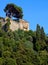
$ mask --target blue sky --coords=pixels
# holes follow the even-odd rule
[[[36,25],[39,24],[41,25],[39,26],[43,26],[46,33],[48,33],[48,0],[0,0],[0,16],[6,17],[5,16],[5,14],[3,10],[8,3],[13,3],[21,7],[22,7],[24,15],[23,19],[27,20],[28,21],[30,25],[30,29],[35,30],[36,30]]]

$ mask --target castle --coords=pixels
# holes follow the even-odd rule
[[[10,24],[11,22],[10,27],[10,29],[13,31],[20,29],[20,30],[29,31],[29,23],[26,21],[22,19],[19,19],[19,22],[18,22],[14,20],[10,19]],[[7,22],[6,19],[9,17],[7,17],[4,19],[1,18],[0,20],[2,24],[3,27]]]

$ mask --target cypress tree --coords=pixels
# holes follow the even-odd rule
[[[40,30],[40,26],[41,25],[37,24],[36,33],[36,40],[40,40],[40,34],[41,34]]]
[[[41,27],[41,40],[45,40],[45,34],[44,29],[45,28]]]

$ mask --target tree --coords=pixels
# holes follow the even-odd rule
[[[3,55],[4,58],[9,58],[11,56],[11,52],[7,51],[4,51],[2,55]]]
[[[41,40],[45,40],[45,34],[44,29],[45,28],[41,27]]]
[[[46,45],[45,40],[45,34],[44,29],[45,28],[41,27],[41,41],[42,45],[41,43],[42,49],[45,49]]]
[[[3,65],[17,65],[15,59],[10,58],[6,58],[6,60],[4,57]]]
[[[12,4],[7,4],[4,10],[5,13],[6,11],[6,16],[11,17],[9,18],[13,17],[18,18],[22,18],[23,17],[23,13],[22,8],[16,5],[11,3]]]
[[[34,46],[35,47],[35,51],[36,49],[37,51],[45,49],[46,45],[45,40],[45,35],[43,27],[39,28],[41,27],[37,24],[36,35],[36,42]]]
[[[47,54],[46,50],[42,50],[44,51],[39,51],[40,63],[40,65],[48,65],[48,52]]]
[[[1,23],[0,21],[0,23],[0,31],[2,26]]]
[[[3,65],[3,60],[4,59],[0,58],[0,65]]]
[[[40,36],[41,32],[40,33],[40,28],[39,24],[37,24],[36,33],[36,39],[39,40],[40,40]]]
[[[4,29],[6,32],[9,31],[10,27],[10,20],[9,17],[6,21],[8,22],[4,25]]]

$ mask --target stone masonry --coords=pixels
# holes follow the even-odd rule
[[[25,31],[29,31],[29,23],[22,19],[19,19],[19,22],[15,21],[11,19],[10,20],[11,25],[10,23],[10,29],[13,31],[20,29]],[[6,16],[5,21],[2,21],[2,25],[5,25],[7,21],[6,21],[8,17],[7,18]]]

